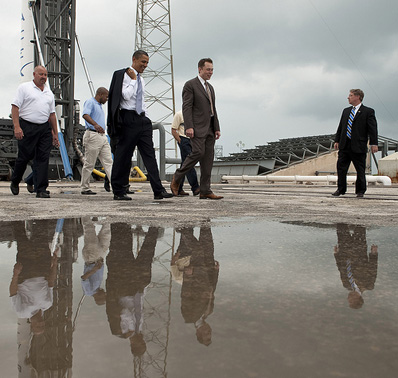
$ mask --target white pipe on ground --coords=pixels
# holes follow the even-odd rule
[[[250,181],[282,182],[293,182],[297,183],[300,182],[337,182],[338,177],[333,175],[321,176],[301,176],[297,175],[293,176],[278,176],[274,175],[258,176],[240,175],[242,176],[230,176],[226,175],[222,176],[222,180],[231,181],[229,180]],[[379,183],[385,186],[391,186],[391,179],[387,176],[374,176],[366,175],[366,182]],[[347,182],[356,182],[356,176],[347,176]]]

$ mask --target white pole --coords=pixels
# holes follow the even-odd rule
[[[34,67],[34,44],[31,42],[34,40],[33,23],[31,8],[31,6],[35,1],[22,0],[21,11],[21,33],[20,62],[20,77],[21,83],[24,82],[31,81],[32,79]]]

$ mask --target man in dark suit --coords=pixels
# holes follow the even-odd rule
[[[179,191],[179,185],[185,175],[199,162],[201,171],[200,184],[200,199],[220,199],[224,197],[215,195],[210,188],[212,167],[214,158],[214,148],[215,140],[220,139],[220,128],[215,103],[215,92],[213,87],[208,83],[213,73],[213,63],[210,58],[200,59],[198,65],[199,75],[185,83],[182,94],[183,100],[183,114],[186,136],[191,139],[192,148],[192,152],[188,155],[180,168],[176,170],[171,183],[171,190],[173,195],[177,196]]]
[[[215,292],[218,280],[219,272],[219,263],[214,258],[214,244],[211,229],[209,225],[204,225],[200,230],[199,238],[196,239],[192,226],[181,230],[181,236],[179,250],[181,257],[190,254],[189,266],[184,266],[181,293],[181,312],[185,322],[194,324],[198,342],[206,346],[210,345],[212,340],[212,331],[211,327],[206,321],[209,315],[213,313],[215,297]]]
[[[146,168],[155,199],[171,198],[173,194],[167,193],[161,182],[153,144],[153,131],[151,121],[148,117],[144,100],[145,84],[141,76],[150,61],[147,53],[138,49],[133,55],[131,67],[122,69],[114,72],[109,91],[108,106],[108,133],[111,139],[117,139],[112,170],[111,182],[115,200],[132,200],[125,194],[128,187],[131,162],[135,147],[137,146]]]
[[[367,147],[368,139],[371,149],[372,154],[378,152],[378,138],[377,123],[374,110],[361,104],[364,97],[363,91],[359,89],[351,89],[348,97],[348,101],[351,106],[344,109],[341,118],[335,138],[334,148],[339,150],[338,155],[337,169],[338,175],[338,187],[337,191],[333,193],[333,197],[346,194],[347,184],[347,174],[349,167],[352,161],[357,172],[356,189],[355,191],[358,198],[363,197],[366,190],[366,179],[365,174]]]
[[[372,245],[368,256],[368,250],[366,234],[366,228],[362,226],[343,224],[337,224],[336,229],[337,233],[338,243],[334,249],[334,255],[336,260],[336,264],[340,273],[340,277],[343,285],[349,292],[347,300],[350,307],[354,309],[360,309],[364,303],[363,294],[365,290],[374,290],[377,275],[378,257],[378,245]]]

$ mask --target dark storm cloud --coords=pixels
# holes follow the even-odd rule
[[[398,59],[396,16],[398,4],[389,0],[374,1],[312,0],[216,0],[172,0],[171,10],[176,106],[181,107],[181,92],[184,82],[197,74],[197,62],[201,57],[213,57],[215,70],[212,80],[215,87],[222,132],[221,141],[225,153],[237,151],[236,142],[243,141],[247,148],[282,138],[335,132],[342,109],[347,106],[346,98],[350,88],[360,87],[365,91],[365,104],[375,108],[380,127],[380,134],[398,139],[397,123],[398,117],[395,95]],[[112,3],[94,0],[77,2],[77,29],[94,84],[108,86],[114,70],[129,65],[134,47],[136,2],[125,0]],[[8,30],[13,27],[19,32],[19,4],[10,4],[2,14],[2,30]],[[76,67],[76,98],[85,99],[90,95],[81,65],[77,58]],[[2,71],[7,73],[4,86],[14,91],[17,84],[13,66],[2,61]],[[15,39],[8,43],[11,37],[2,32],[2,48],[20,43]],[[2,105],[2,113],[8,112],[8,106]],[[18,55],[18,50],[14,48],[13,54]],[[1,100],[6,99],[3,92]]]

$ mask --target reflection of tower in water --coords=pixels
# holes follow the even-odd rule
[[[170,316],[170,274],[168,268],[170,246],[162,247],[159,240],[163,235],[163,229],[156,227],[148,227],[134,226],[124,223],[111,223],[111,239],[109,249],[109,253],[106,258],[107,271],[106,288],[107,296],[106,307],[107,317],[112,334],[122,339],[127,349],[130,342],[135,377],[167,377],[166,362]]]
[[[167,355],[170,319],[171,289],[171,276],[168,267],[170,256],[171,246],[164,243],[160,244],[159,240],[163,235],[160,233],[164,230],[159,228],[158,241],[158,253],[153,257],[152,272],[152,279],[147,289],[147,293],[144,300],[144,332],[147,343],[147,352],[142,358],[138,357],[134,357],[134,376],[139,378],[148,377],[166,377]],[[141,246],[144,239],[141,233],[137,232],[136,236],[137,251]]]

